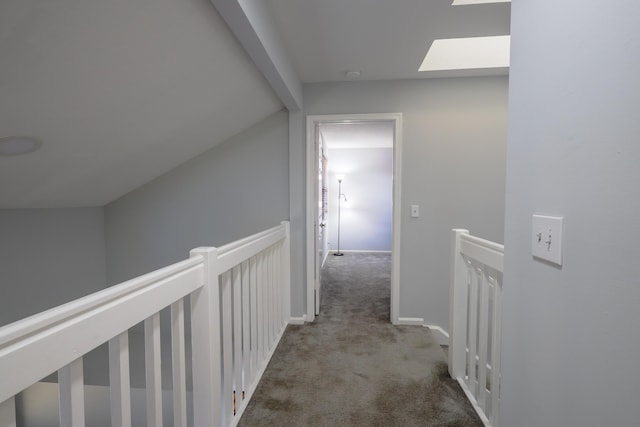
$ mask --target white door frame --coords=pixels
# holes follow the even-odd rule
[[[394,123],[393,162],[393,197],[392,220],[392,260],[391,281],[390,312],[391,322],[397,325],[399,318],[400,261],[401,202],[402,113],[374,113],[370,114],[311,115],[307,116],[306,129],[307,138],[306,149],[306,258],[307,304],[306,321],[310,322],[315,319],[315,261],[316,255],[315,251],[316,225],[318,204],[315,198],[315,189],[317,185],[317,171],[315,167],[316,138],[315,133],[316,126],[322,123],[390,121]]]

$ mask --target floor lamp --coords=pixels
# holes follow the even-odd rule
[[[334,256],[342,256],[345,254],[340,251],[340,235],[341,215],[341,201],[344,196],[345,203],[347,200],[346,196],[341,191],[341,185],[343,178],[344,180],[344,175],[336,175],[338,182],[339,186],[338,209],[338,223],[337,248],[337,252],[333,253]]]

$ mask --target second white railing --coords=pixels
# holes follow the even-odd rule
[[[146,416],[148,426],[162,426],[161,340],[167,335],[161,333],[160,311],[170,306],[171,315],[170,336],[172,376],[173,414],[172,426],[187,426],[187,418],[196,426],[234,426],[240,419],[290,319],[290,246],[288,221],[279,226],[219,248],[196,248],[186,260],[0,328],[0,427],[16,426],[15,395],[53,372],[58,371],[60,426],[85,426],[83,355],[105,342],[109,342],[110,413],[112,426],[131,426],[131,392],[129,362],[129,329],[144,321]],[[186,349],[191,343],[191,360],[193,405],[188,405]],[[191,335],[186,334],[185,322],[190,324]]]
[[[453,238],[452,271],[451,276],[449,356],[449,371],[451,376],[457,380],[486,427],[499,427],[501,332],[502,286],[504,246],[470,235],[468,230],[453,229]]]

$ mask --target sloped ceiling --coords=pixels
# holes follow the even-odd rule
[[[3,0],[0,5],[0,137],[15,135],[35,137],[44,143],[41,149],[29,155],[0,158],[0,208],[98,206],[106,204],[206,150],[282,108],[281,103],[207,0]]]
[[[275,20],[281,32],[283,43],[288,51],[301,79],[304,83],[348,80],[344,73],[349,70],[361,71],[361,80],[401,79],[451,76],[492,75],[507,74],[508,70],[504,68],[496,69],[432,72],[418,72],[419,67],[434,39],[505,35],[510,34],[510,3],[489,4],[466,6],[451,6],[451,0],[263,0],[268,2]]]

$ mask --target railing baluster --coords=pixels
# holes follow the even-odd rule
[[[275,329],[276,333],[276,337],[279,333],[282,325],[282,291],[281,268],[281,243],[275,245],[274,269],[275,271],[275,284],[276,290],[275,294],[276,296],[275,300],[276,310],[275,308],[276,314],[275,318],[276,320],[276,325]]]
[[[234,360],[233,364],[235,399],[235,403],[234,414],[237,413],[243,398],[242,369],[242,344],[243,340],[242,319],[242,297],[241,268],[239,265],[234,267],[232,271],[233,301],[233,324]]]
[[[251,337],[252,331],[251,326],[250,289],[249,262],[248,260],[242,263],[242,270],[241,274],[242,278],[242,290],[243,338],[243,354],[242,363],[244,376],[243,377],[243,390],[248,391],[251,384],[252,375],[251,356]]]
[[[171,332],[172,354],[173,399],[174,421],[174,427],[187,427],[186,381],[185,354],[184,304],[184,300],[181,299],[171,305]]]
[[[273,268],[274,274],[274,333],[276,338],[280,331],[281,322],[280,303],[281,298],[280,287],[280,275],[279,268],[280,264],[279,255],[280,251],[279,244],[275,244],[274,247]]]
[[[502,294],[502,277],[496,279],[494,286],[493,323],[492,349],[491,392],[491,397],[492,401],[491,408],[491,415],[492,427],[499,427],[498,417],[499,415],[500,389],[501,348],[501,344]]]
[[[131,411],[130,388],[129,353],[129,343],[128,330],[113,338],[109,342],[110,391],[111,423],[112,427],[131,427]]]
[[[15,397],[12,397],[0,403],[0,427],[16,427],[16,418],[15,401]]]
[[[12,397],[0,403],[0,427],[16,427],[15,397]]]
[[[275,342],[277,327],[277,308],[276,299],[277,295],[276,276],[276,265],[275,261],[276,257],[276,249],[274,245],[271,249],[271,258],[270,262],[271,270],[271,297],[272,317],[271,328],[272,332],[272,336],[271,340],[273,346],[275,346]]]
[[[470,285],[469,314],[468,339],[468,353],[467,357],[468,371],[468,386],[475,397],[477,394],[477,382],[476,378],[477,352],[478,300],[478,276],[474,266],[472,265],[469,269],[469,273],[471,277]]]
[[[162,395],[161,372],[160,322],[160,313],[156,313],[144,321],[145,347],[146,394],[147,424],[150,427],[162,427]]]
[[[222,350],[223,358],[222,373],[223,385],[222,396],[224,420],[224,425],[229,425],[233,417],[233,342],[232,333],[233,329],[232,312],[232,293],[231,272],[227,271],[222,274],[222,298],[221,302],[222,316]]]
[[[284,295],[283,323],[287,324],[291,317],[291,293],[290,288],[291,284],[290,279],[290,227],[289,222],[284,221],[282,224],[285,228],[285,232],[286,236],[283,242],[282,264]]]
[[[478,268],[481,270],[479,277],[479,299],[480,303],[479,314],[479,341],[478,350],[479,356],[478,367],[479,371],[478,380],[479,385],[478,390],[478,403],[487,413],[487,366],[488,344],[489,335],[488,334],[489,308],[489,293],[491,290],[487,275],[485,265]]]
[[[265,313],[263,301],[264,301],[264,286],[263,263],[263,253],[261,252],[256,257],[256,291],[257,296],[256,300],[257,310],[257,326],[256,330],[258,343],[256,359],[257,366],[261,366],[264,359],[265,350],[264,349],[265,345],[264,332],[264,325]]]
[[[271,314],[269,305],[270,297],[270,288],[269,265],[269,252],[268,249],[264,251],[263,258],[263,269],[262,273],[263,277],[263,299],[262,303],[264,308],[264,322],[263,329],[265,344],[263,358],[266,358],[269,352],[271,343],[269,323]]]
[[[272,342],[274,342],[277,335],[278,316],[277,305],[277,265],[276,261],[277,255],[277,250],[276,245],[271,247],[271,259],[270,263],[271,267],[271,287],[272,291],[271,296],[271,304],[273,316],[272,317]]]
[[[266,303],[268,300],[268,287],[267,262],[268,264],[267,255],[267,251],[263,251],[260,256],[261,258],[261,282],[260,286],[262,290],[262,297],[259,303],[262,308],[262,317],[261,334],[263,341],[261,359],[263,361],[265,360],[269,350],[268,318],[269,319],[268,307]]]
[[[251,371],[253,376],[257,370],[259,353],[258,346],[258,340],[259,332],[258,325],[259,311],[257,281],[257,260],[255,256],[250,259],[250,293],[251,315]]]
[[[76,427],[81,427],[85,425],[84,402],[83,359],[80,357],[69,364],[58,370],[59,392],[59,414],[61,426]]]
[[[218,267],[218,248],[198,248],[190,252],[192,257],[202,256],[205,264],[205,284],[190,295],[191,311],[192,357],[194,422],[194,426],[213,426],[222,425],[222,397],[221,356],[220,301]]]
[[[274,337],[274,295],[274,286],[273,263],[273,249],[271,246],[268,250],[268,292],[269,298],[267,302],[268,306],[269,314],[269,321],[268,325],[269,335],[269,350],[271,350],[273,345]]]

